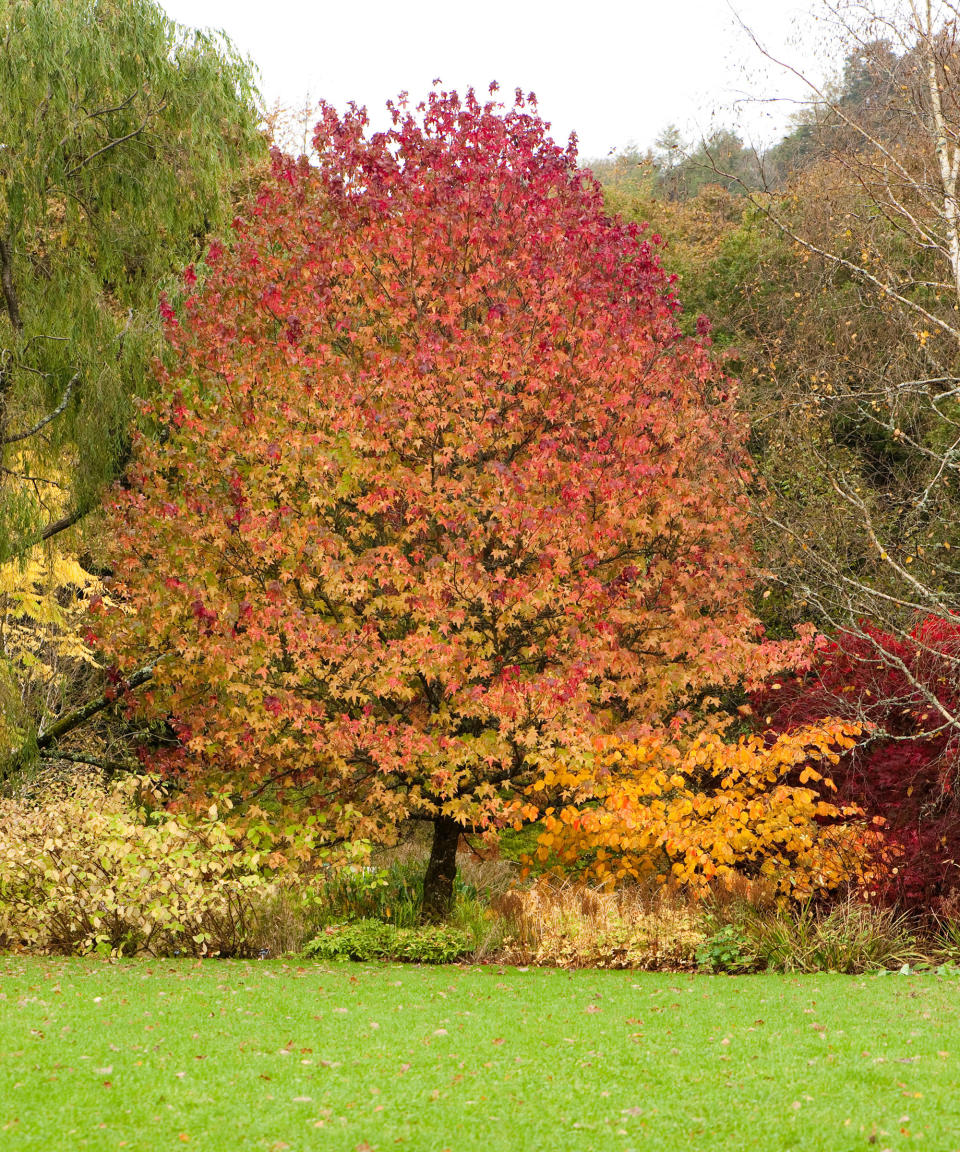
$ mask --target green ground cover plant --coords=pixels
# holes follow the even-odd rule
[[[399,928],[394,925],[376,920],[362,920],[352,923],[328,926],[304,948],[304,955],[321,960],[374,960],[383,959],[404,960],[417,963],[448,964],[472,955],[475,947],[473,935],[466,930],[443,924],[431,924],[408,928]]]
[[[168,1149],[365,1152],[415,1148],[416,1152],[516,1152],[521,1148],[563,1152],[809,1152],[923,1148],[945,1152],[960,1147],[960,982],[957,976],[721,976],[530,969],[230,961],[104,961],[8,957],[0,960],[0,1150],[163,1152]]]

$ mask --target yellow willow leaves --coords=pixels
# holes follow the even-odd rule
[[[542,862],[554,858],[561,867],[575,866],[592,878],[613,884],[628,879],[655,879],[702,891],[715,881],[739,875],[768,877],[779,892],[800,898],[850,882],[860,883],[870,879],[871,862],[879,857],[879,835],[856,807],[835,805],[808,783],[834,789],[820,768],[837,762],[839,753],[851,747],[859,728],[835,720],[786,734],[747,737],[730,744],[715,730],[685,740],[671,733],[654,734],[635,744],[611,739],[600,746],[594,763],[575,765],[553,764],[529,790],[544,806],[537,856]]]
[[[38,547],[23,561],[12,561],[0,566],[0,744],[17,743],[22,736],[25,716],[43,705],[54,686],[80,664],[96,666],[95,656],[82,635],[90,597],[100,592],[100,582],[71,557],[57,554],[48,548]]]

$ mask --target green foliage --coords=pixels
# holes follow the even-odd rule
[[[611,157],[590,161],[589,166],[603,186],[629,199],[639,196],[655,201],[686,201],[696,197],[707,188],[718,188],[739,197],[761,185],[760,157],[730,128],[719,128],[695,145],[685,141],[676,126],[669,126],[659,137],[654,148],[641,153],[634,145]]]
[[[784,909],[750,918],[747,930],[762,964],[774,970],[788,972],[825,972],[855,973],[883,969],[898,969],[918,963],[924,959],[915,928],[909,918],[890,909],[853,901],[845,901],[828,910],[819,910],[809,903],[797,911]]]
[[[390,957],[397,945],[397,930],[394,926],[378,920],[363,919],[354,923],[327,926],[320,935],[309,942],[304,949],[304,955],[323,960],[350,959],[357,960],[384,959]]]
[[[397,930],[398,958],[418,963],[450,963],[468,956],[472,953],[474,946],[473,936],[464,929],[452,925],[435,924],[419,926],[415,929]]]
[[[329,870],[316,892],[317,913],[322,923],[327,924],[358,920],[379,920],[401,928],[412,927],[419,923],[423,896],[424,862],[416,860],[394,861],[387,867],[376,868],[359,865]],[[454,910],[475,904],[483,907],[476,887],[464,882],[459,872],[454,882]]]
[[[386,959],[433,964],[451,963],[472,953],[474,949],[473,936],[464,930],[450,925],[439,924],[402,928],[381,921],[364,919],[353,923],[330,926],[304,948],[305,955],[322,960],[334,960],[345,959],[363,961]]]
[[[165,351],[158,308],[162,287],[176,292],[170,277],[198,256],[207,232],[229,228],[235,202],[257,161],[267,156],[251,68],[222,37],[188,30],[172,23],[154,0],[0,0],[0,588],[0,758],[30,744],[43,719],[96,690],[92,657],[73,618],[91,592],[88,571],[102,562],[95,530],[85,533],[84,550],[64,555],[58,534],[98,505],[102,487],[122,469],[137,401],[151,386],[150,362]],[[27,552],[42,537],[50,539],[47,551]]]
[[[696,953],[697,966],[703,970],[731,974],[752,971],[757,967],[758,956],[753,942],[745,932],[735,924],[725,924],[701,944]]]
[[[544,830],[542,822],[538,820],[525,824],[519,829],[511,827],[504,828],[499,834],[499,850],[504,857],[517,863],[522,863],[537,871],[541,863],[533,858],[537,847],[539,838]]]
[[[960,919],[956,914],[956,908],[954,907],[951,915],[942,917],[937,926],[936,948],[938,957],[948,964],[960,963]]]
[[[0,442],[31,427],[67,400],[63,412],[39,433],[5,446],[3,463],[14,470],[0,485],[0,561],[17,552],[53,518],[89,508],[125,451],[133,402],[149,382],[148,363],[162,348],[156,307],[161,283],[197,254],[204,235],[230,221],[232,188],[257,156],[265,155],[250,66],[222,38],[185,29],[171,22],[153,0],[5,0],[0,5],[0,257]],[[21,479],[27,472],[50,482],[29,486]]]

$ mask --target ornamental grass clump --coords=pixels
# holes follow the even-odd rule
[[[748,921],[746,928],[761,966],[784,972],[822,972],[858,973],[871,970],[896,969],[924,962],[929,958],[918,935],[916,922],[906,913],[851,898],[824,909],[818,909],[809,904],[798,909],[782,908],[775,913],[756,916]]]
[[[706,939],[702,912],[682,895],[667,889],[656,892],[636,887],[612,891],[544,877],[528,890],[517,889],[497,899],[492,907],[505,921],[505,938],[500,959],[506,963],[574,968],[630,968],[656,970],[690,970],[696,967],[696,953]]]

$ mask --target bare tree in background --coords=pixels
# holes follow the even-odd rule
[[[822,3],[821,14],[847,60],[842,82],[822,86],[755,43],[767,58],[806,82],[810,104],[774,158],[781,175],[759,191],[743,186],[755,212],[771,224],[784,259],[758,276],[779,276],[776,307],[769,305],[769,280],[753,285],[753,299],[764,316],[755,329],[755,378],[757,434],[773,499],[763,516],[767,555],[782,592],[828,628],[854,634],[867,658],[907,686],[902,704],[923,717],[924,734],[948,735],[951,748],[960,746],[960,421],[960,6],[929,0]]]

